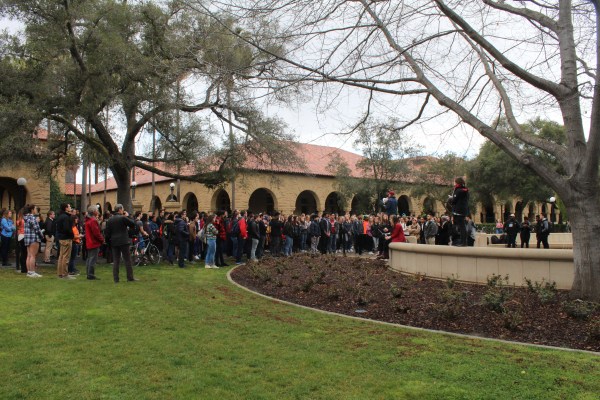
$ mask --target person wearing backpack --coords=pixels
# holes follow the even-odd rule
[[[509,219],[505,223],[503,229],[507,236],[507,242],[506,247],[512,248],[516,248],[516,237],[520,230],[520,224],[516,221],[515,214],[510,214]]]

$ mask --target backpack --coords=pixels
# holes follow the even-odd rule
[[[206,227],[205,227],[201,229],[198,236],[203,243],[207,243],[207,236]]]

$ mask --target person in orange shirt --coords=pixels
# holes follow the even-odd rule
[[[71,217],[73,236],[73,244],[69,262],[68,267],[68,274],[71,276],[75,276],[79,275],[79,270],[75,268],[75,260],[78,248],[81,244],[82,240],[82,236],[80,233],[78,228],[79,224],[79,217],[76,215],[72,215]]]

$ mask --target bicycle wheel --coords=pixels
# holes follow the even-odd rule
[[[155,245],[151,244],[147,247],[146,253],[146,257],[151,264],[157,264],[159,263],[161,258],[161,254],[157,247]]]
[[[142,258],[139,254],[139,250],[137,249],[137,245],[133,245],[130,249],[130,253],[131,261],[133,266],[138,266],[140,263]]]

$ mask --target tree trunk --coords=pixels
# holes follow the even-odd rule
[[[133,208],[131,196],[131,191],[130,187],[131,183],[131,175],[130,168],[121,166],[116,164],[110,167],[113,173],[117,186],[117,203],[122,204],[125,210],[132,214],[133,212]]]
[[[567,207],[567,211],[570,223],[572,227],[575,276],[571,292],[571,297],[585,299],[597,302],[600,302],[600,246],[598,242],[600,235],[600,195],[596,195],[571,202]]]

